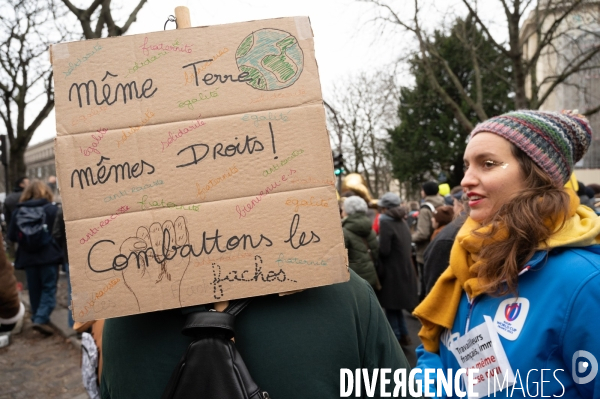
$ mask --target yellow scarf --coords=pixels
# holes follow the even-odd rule
[[[442,274],[429,294],[415,310],[413,314],[420,319],[422,326],[419,335],[426,350],[430,352],[437,353],[439,349],[439,338],[444,328],[448,329],[452,328],[463,290],[472,298],[484,293],[477,277],[481,262],[478,255],[481,248],[492,240],[500,240],[507,237],[506,229],[498,231],[493,238],[484,239],[472,234],[475,229],[484,234],[491,227],[487,226],[482,227],[469,217],[458,233],[451,251],[449,267]],[[547,245],[540,245],[540,249],[545,249],[559,247],[584,247],[600,243],[600,218],[590,208],[579,205],[579,200],[573,190],[565,189],[571,198],[570,205],[569,218],[562,229],[551,236],[547,241]]]

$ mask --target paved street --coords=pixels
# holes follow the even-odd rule
[[[46,337],[31,328],[30,316],[28,312],[25,317],[22,333],[12,336],[12,342],[8,347],[0,348],[0,399],[43,399],[47,398],[66,399],[85,399],[89,398],[82,384],[80,369],[81,352],[74,345],[57,331],[53,336]],[[58,282],[57,299],[57,306],[52,317],[65,312],[67,304],[66,283],[66,275],[61,275]],[[17,273],[17,278],[21,281],[25,280],[23,273]],[[28,300],[26,290],[23,299]]]
[[[12,337],[13,341],[9,346],[0,349],[0,399],[34,398],[83,399],[88,397],[82,384],[80,370],[80,351],[75,349],[73,345],[64,338],[58,334],[49,337],[45,337],[31,328],[31,321],[27,318],[21,333]]]

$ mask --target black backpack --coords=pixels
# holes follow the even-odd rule
[[[34,253],[39,252],[52,241],[52,236],[46,221],[45,207],[49,204],[42,206],[30,207],[22,206],[18,208],[16,215],[16,225],[18,229],[18,233],[17,240],[19,247],[28,252]]]
[[[233,341],[235,316],[245,308],[252,298],[231,302],[224,312],[210,311],[200,311],[188,315],[182,334],[195,338],[189,346],[178,365],[175,369],[163,394],[162,399],[214,399],[218,398],[237,399],[266,399],[270,398],[267,392],[261,390],[253,380]]]

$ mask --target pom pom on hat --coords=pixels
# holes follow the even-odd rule
[[[524,152],[541,168],[545,171],[558,186],[563,186],[569,179],[573,170],[574,164],[580,160],[590,146],[592,135],[592,130],[586,117],[577,113],[577,111],[564,111],[560,113],[543,111],[520,110],[507,113],[490,119],[477,125],[471,133],[470,138],[481,132],[488,132],[496,134],[508,140]]]

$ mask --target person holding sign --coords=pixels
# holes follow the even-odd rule
[[[581,206],[574,191],[565,187],[576,163],[581,159],[590,145],[592,133],[587,118],[574,112],[516,111],[492,118],[478,125],[472,132],[464,155],[465,175],[461,183],[469,199],[470,215],[456,237],[451,253],[449,266],[414,313],[424,324],[419,334],[424,344],[417,349],[419,368],[438,369],[437,376],[454,377],[462,374],[462,387],[444,388],[437,384],[437,397],[452,397],[458,390],[465,391],[468,380],[473,381],[472,391],[480,397],[561,396],[571,398],[591,398],[600,396],[600,378],[596,378],[598,363],[593,354],[600,354],[599,324],[600,312],[600,218],[587,207]],[[447,368],[455,374],[448,376]]]

